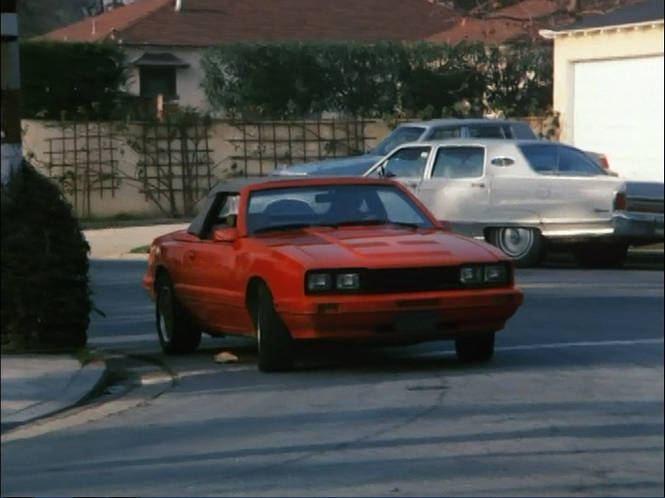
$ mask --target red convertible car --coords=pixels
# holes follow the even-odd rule
[[[373,344],[408,344],[429,340],[454,339],[458,358],[464,361],[488,361],[494,353],[494,335],[516,311],[522,301],[522,293],[514,286],[512,262],[497,248],[447,231],[406,188],[390,180],[362,178],[318,178],[231,183],[214,188],[201,212],[187,229],[160,236],[152,242],[147,271],[142,283],[156,304],[157,335],[165,353],[189,353],[198,347],[202,332],[214,335],[236,334],[256,337],[258,344],[258,367],[265,372],[292,368],[297,342],[319,340],[365,342]]]

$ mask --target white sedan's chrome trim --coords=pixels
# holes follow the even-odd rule
[[[563,229],[543,230],[542,232],[543,236],[548,237],[566,237],[577,236],[575,237],[584,236],[598,236],[611,235],[614,233],[614,229],[610,227],[611,228],[597,228],[575,229]]]

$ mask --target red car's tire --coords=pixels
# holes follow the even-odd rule
[[[295,358],[294,342],[287,328],[277,313],[274,308],[272,295],[267,286],[263,284],[258,290],[258,305],[256,321],[258,350],[258,368],[262,371],[267,372],[284,371],[292,369]]]
[[[161,275],[156,286],[156,324],[158,337],[163,351],[167,354],[184,354],[193,352],[198,348],[201,338],[201,331],[196,328],[191,319],[178,301],[173,291],[173,286],[169,278]]]
[[[456,353],[459,360],[463,362],[487,362],[491,360],[494,353],[495,333],[491,332],[486,334],[467,338],[466,337],[455,339],[455,345]]]

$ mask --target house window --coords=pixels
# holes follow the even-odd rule
[[[142,97],[146,97],[155,98],[159,93],[163,95],[165,99],[172,99],[177,98],[176,87],[176,67],[152,67],[140,67],[140,93]]]

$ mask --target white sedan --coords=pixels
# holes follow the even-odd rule
[[[587,266],[617,266],[625,260],[628,246],[663,241],[663,183],[647,184],[627,181],[611,175],[592,161],[583,151],[560,143],[535,140],[460,139],[432,142],[421,142],[402,145],[371,167],[364,175],[392,177],[406,184],[437,218],[450,224],[451,229],[478,238],[482,238],[497,246],[521,266],[535,265],[541,260],[548,244],[568,246],[573,249],[580,262]]]

